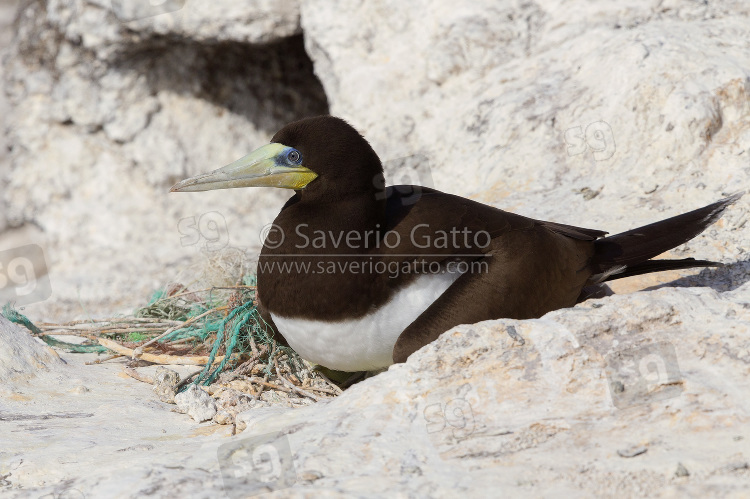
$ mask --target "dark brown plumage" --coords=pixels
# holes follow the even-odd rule
[[[258,285],[261,315],[295,348],[308,353],[309,360],[336,369],[356,370],[383,367],[384,360],[373,352],[389,341],[392,355],[385,363],[405,361],[409,355],[455,325],[499,318],[533,319],[558,308],[571,306],[591,293],[591,288],[613,279],[655,271],[719,265],[710,261],[650,259],[696,236],[719,217],[722,211],[740,196],[734,196],[695,211],[607,238],[606,232],[535,220],[432,189],[409,186],[384,189],[381,161],[364,138],[343,120],[325,115],[289,124],[273,137],[274,153],[264,161],[284,166],[290,150],[300,152],[302,166],[318,176],[296,191],[273,222],[285,234],[282,244],[265,245],[259,258]],[[372,317],[390,324],[391,317],[376,314],[380,310],[394,310],[396,315],[409,314],[393,300],[416,296],[415,303],[420,303],[419,287],[423,282],[440,290],[435,299],[423,304],[402,326],[400,316],[392,319],[400,331],[389,331],[387,326],[371,328],[362,318]],[[451,277],[443,292],[435,280],[421,280],[423,266],[444,270],[460,261],[465,265],[483,261],[485,267]],[[351,270],[352,262],[381,262],[382,268],[409,267],[412,272],[384,273],[375,268]],[[361,349],[357,344],[355,331],[338,328],[343,323],[383,336],[370,345],[363,335]],[[434,242],[440,234],[458,232],[469,236],[445,247]],[[313,247],[310,236],[319,232],[330,235],[323,247]],[[333,243],[352,233],[359,234],[359,245]],[[310,272],[322,263],[342,270],[334,273]],[[296,265],[282,272],[280,263]],[[400,243],[392,247],[384,242],[398,239]],[[249,180],[242,185],[268,185]],[[196,184],[189,179],[175,187]],[[276,326],[282,318],[287,330]],[[339,331],[329,338],[328,330]],[[413,238],[417,229],[422,239]],[[410,294],[398,294],[408,288]]]

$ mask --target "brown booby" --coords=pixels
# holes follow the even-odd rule
[[[697,236],[741,195],[732,196],[709,206],[606,238],[606,232],[528,218],[461,197],[418,186],[395,186],[384,189],[382,162],[366,140],[344,120],[327,115],[292,122],[276,133],[269,144],[218,170],[178,182],[171,191],[187,192],[254,186],[290,188],[296,191],[277,215],[258,260],[257,283],[260,316],[303,358],[331,369],[350,372],[374,370],[407,360],[408,356],[454,326],[497,318],[534,319],[552,310],[569,307],[588,296],[592,288],[613,279],[666,270],[721,265],[704,259],[651,260],[656,256]]]

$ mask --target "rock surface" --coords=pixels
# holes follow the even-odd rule
[[[22,380],[3,384],[0,390],[0,432],[2,439],[0,450],[0,494],[4,497],[97,497],[135,497],[145,495],[164,480],[163,495],[192,495],[198,489],[197,497],[209,497],[200,493],[203,472],[191,469],[196,474],[183,485],[174,484],[166,486],[175,476],[171,472],[184,466],[197,455],[202,455],[206,444],[216,447],[231,432],[225,427],[207,424],[198,425],[187,416],[173,412],[175,406],[159,402],[147,384],[136,381],[122,373],[122,363],[108,363],[86,366],[83,362],[97,359],[94,354],[60,354],[67,364],[59,362],[47,371],[38,371]],[[0,349],[7,348],[7,344],[0,337]]]
[[[217,411],[216,405],[213,398],[204,391],[196,386],[191,384],[186,390],[174,396],[174,401],[180,411],[186,413],[198,423],[210,420],[214,417]]]
[[[16,11],[18,2],[15,0],[0,0],[0,61],[4,60],[5,54],[5,50],[12,40],[13,31],[12,24]],[[2,85],[3,77],[3,64],[0,63],[0,126],[4,126],[4,117],[8,115],[10,108],[5,92],[1,90],[5,87]],[[9,143],[5,132],[0,135],[0,179],[7,168]],[[4,210],[0,210],[0,235],[7,229],[7,218]],[[2,196],[0,196],[0,207],[4,206]],[[0,241],[6,238],[0,237]]]
[[[37,318],[71,319],[94,307],[98,314],[129,312],[168,280],[177,280],[189,264],[232,247],[259,249],[259,229],[272,219],[283,200],[283,193],[267,190],[231,197],[219,192],[204,196],[168,194],[169,188],[181,178],[224,165],[268,140],[277,129],[296,118],[327,112],[327,102],[299,33],[299,13],[294,2],[254,2],[247,8],[224,2],[121,22],[112,5],[148,5],[148,2],[68,1],[32,2],[20,13],[16,35],[4,64],[4,89],[12,110],[3,119],[12,151],[0,167],[4,188],[0,194],[0,211],[11,230],[0,236],[0,251],[34,243],[43,249],[53,296],[41,305],[30,303]],[[38,275],[47,271],[33,264]]]
[[[175,403],[175,395],[180,381],[180,377],[178,373],[165,367],[158,367],[154,378],[153,391],[162,402],[169,403]]]
[[[253,149],[289,120],[329,110],[348,119],[368,137],[384,161],[416,156],[423,168],[415,173],[394,160],[387,171],[391,182],[419,182],[532,216],[617,232],[711,202],[723,195],[746,188],[750,90],[749,6],[739,1],[699,4],[690,0],[642,1],[625,8],[614,2],[567,2],[564,8],[551,1],[507,5],[485,0],[458,6],[446,0],[429,3],[254,2],[245,6],[172,1],[155,8],[144,2],[59,1],[31,2],[18,18],[16,36],[4,61],[4,87],[12,110],[5,117],[11,156],[0,163],[2,216],[0,251],[39,244],[44,264],[32,259],[35,271],[49,273],[52,298],[29,303],[37,317],[62,320],[94,308],[101,314],[131,310],[166,281],[184,279],[187,265],[232,246],[257,253],[261,227],[272,221],[286,194],[266,189],[168,195],[168,188],[178,179],[225,164]],[[731,230],[742,225],[749,201],[743,200],[741,209],[728,213],[723,247],[715,245],[716,231],[676,251],[732,261],[742,253]]]
[[[0,385],[9,384],[23,377],[33,377],[36,372],[49,370],[51,366],[61,365],[61,360],[55,351],[43,343],[32,338],[28,333],[26,329],[11,322],[0,314]]]
[[[33,318],[71,319],[85,311],[101,315],[131,309],[164,280],[193,279],[188,264],[231,247],[257,252],[259,229],[272,220],[286,196],[265,190],[166,195],[175,180],[223,165],[262,143],[287,120],[331,110],[360,128],[385,161],[390,181],[427,184],[526,215],[617,232],[698,207],[748,186],[750,147],[750,8],[746,2],[643,1],[498,2],[337,2],[326,0],[199,6],[194,2],[166,2],[160,12],[129,10],[134,3],[91,0],[33,2],[21,13],[2,73],[11,113],[3,113],[10,153],[0,164],[0,258],[18,258],[30,243],[41,249],[27,256],[34,269],[49,269],[48,290],[25,310]],[[113,376],[119,365],[81,366],[83,356],[63,355],[69,366],[49,364],[51,371],[5,386],[0,428],[10,439],[0,452],[0,488],[21,498],[76,489],[87,496],[212,496],[274,489],[278,498],[301,494],[471,496],[499,490],[516,496],[741,497],[749,487],[750,264],[747,257],[749,195],[700,237],[670,253],[674,257],[695,256],[729,263],[724,268],[645,276],[614,283],[615,292],[646,290],[595,300],[530,321],[495,321],[455,328],[399,366],[359,384],[332,402],[283,412],[237,416],[249,429],[230,439],[202,435],[209,427],[226,436],[227,427],[196,425],[157,401],[146,385]],[[402,168],[416,162],[429,168]]]
[[[378,483],[379,494],[450,497],[495,489],[531,497],[566,496],[670,497],[712,495],[740,497],[750,484],[750,471],[736,464],[747,463],[750,453],[747,430],[750,408],[746,402],[750,357],[750,307],[747,302],[733,303],[710,289],[668,289],[598,300],[531,321],[497,321],[458,327],[412,357],[407,363],[357,385],[326,406],[306,408],[255,423],[250,434],[232,438],[236,446],[245,440],[251,455],[258,435],[269,435],[271,444],[282,454],[288,446],[293,457],[295,483],[288,495],[308,488],[342,494],[365,493]],[[243,486],[264,488],[260,468],[245,474]],[[691,471],[689,476],[674,476],[680,464]],[[514,327],[523,343],[507,334]],[[303,477],[318,476],[312,483]]]
[[[223,490],[230,497],[274,489],[279,497],[296,497],[303,492],[350,495],[370,494],[445,497],[501,490],[525,497],[581,495],[631,497],[742,497],[750,483],[747,384],[750,361],[750,305],[742,288],[723,293],[704,288],[659,290],[595,300],[530,321],[502,320],[455,328],[399,366],[356,385],[331,402],[293,410],[278,407],[254,409],[237,417],[247,430],[229,439],[227,427],[215,426],[219,436],[205,437],[210,427],[194,428],[154,399],[146,385],[114,377],[115,364],[56,368],[54,373],[18,387],[0,415],[0,423],[11,438],[0,462],[12,497],[34,497],[53,491],[77,490],[89,497],[124,488],[114,496],[135,497],[146,492],[158,498],[183,493],[210,498]],[[61,439],[59,444],[42,444],[51,435]]]

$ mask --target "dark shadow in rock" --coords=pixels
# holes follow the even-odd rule
[[[328,114],[329,108],[324,89],[314,73],[313,64],[306,52],[302,34],[267,44],[253,44],[234,42],[209,42],[171,36],[163,36],[145,39],[126,48],[119,53],[112,65],[120,71],[135,71],[145,76],[153,94],[162,91],[169,91],[206,100],[237,114],[244,116],[260,130],[272,135],[287,123],[308,116]]]
[[[666,287],[709,287],[719,292],[731,291],[741,286],[750,280],[750,259],[727,264],[723,267],[711,268],[705,268],[699,274],[683,277],[671,282],[645,288],[646,291],[654,290]]]

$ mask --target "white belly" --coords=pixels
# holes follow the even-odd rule
[[[418,317],[446,290],[460,277],[459,273],[422,274],[406,287],[400,290],[384,305],[369,314],[359,318],[338,322],[331,322],[314,320],[287,318],[271,313],[272,318],[278,329],[294,350],[304,359],[331,369],[351,372],[381,369],[393,364],[392,355],[393,348],[400,334]]]

